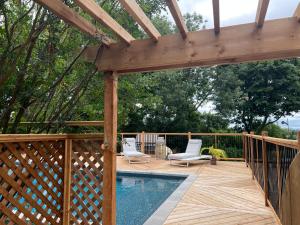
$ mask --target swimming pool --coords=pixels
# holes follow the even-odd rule
[[[181,176],[170,176],[164,175],[144,174],[136,173],[118,172],[117,179],[117,225],[142,225],[158,208],[176,189],[185,179],[187,177]]]

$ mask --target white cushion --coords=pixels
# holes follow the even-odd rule
[[[168,155],[168,159],[173,160],[178,160],[182,159],[189,158],[193,157],[194,155],[186,153],[178,153],[176,154],[172,154]]]
[[[194,156],[198,156],[200,155],[200,151],[202,144],[202,140],[198,139],[190,139],[187,146],[186,151],[186,153],[190,154]]]
[[[134,138],[124,138],[123,143],[122,145],[124,154],[127,152],[137,152],[136,147],[136,139]]]

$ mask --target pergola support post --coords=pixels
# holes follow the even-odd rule
[[[107,72],[104,77],[104,116],[104,161],[103,196],[103,225],[116,225],[116,157],[117,135],[117,103],[118,99],[117,92],[117,88],[118,78],[116,72]]]

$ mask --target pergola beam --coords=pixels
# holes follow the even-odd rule
[[[92,17],[105,25],[115,32],[120,38],[128,44],[129,44],[135,39],[118,23],[103,9],[93,0],[75,0],[76,3],[86,12],[92,16]]]
[[[220,30],[220,13],[219,0],[212,0],[213,5],[213,9],[214,23],[214,29],[216,34],[219,34]]]
[[[140,7],[135,0],[119,0],[119,1],[123,6],[125,9],[131,16],[145,31],[153,40],[158,41],[158,39],[161,35],[152,23],[150,19],[146,16],[144,12]]]
[[[267,11],[270,0],[259,0],[256,16],[256,24],[258,28],[261,28],[263,26],[265,19],[265,18]]]
[[[150,40],[139,40],[133,41],[130,47],[123,44],[112,44],[109,49],[105,49],[101,58],[98,58],[96,63],[100,71],[116,71],[123,73],[151,71],[165,69],[190,67],[199,66],[208,66],[220,64],[228,64],[252,61],[283,58],[300,56],[300,25],[294,16],[290,18],[266,21],[263,29],[256,29],[254,23],[221,28],[222,32],[217,37],[212,30],[205,30],[194,32],[190,32],[187,39],[182,39],[181,34],[175,34],[161,37],[159,43],[154,43]],[[98,47],[89,47],[84,54],[85,58],[90,61],[95,60]]]
[[[299,22],[300,22],[300,3],[299,3],[295,11],[293,16],[296,17]]]
[[[105,33],[98,29],[88,21],[77,13],[62,2],[63,1],[57,0],[34,0],[38,3],[47,8],[51,11],[57,16],[67,23],[73,26],[74,26],[83,32],[96,38],[101,40],[105,45],[109,45],[114,42],[114,41],[107,37]]]
[[[188,29],[185,22],[179,7],[177,1],[178,0],[168,0],[166,1],[170,11],[179,30],[181,34],[184,39],[187,37]]]

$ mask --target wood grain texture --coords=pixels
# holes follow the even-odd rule
[[[177,2],[177,0],[167,0],[166,2],[172,15],[177,26],[181,34],[183,39],[185,39],[187,37],[188,29],[185,22],[181,12],[179,6]]]
[[[140,7],[135,0],[119,0],[119,1],[130,15],[145,31],[152,39],[153,40],[158,41],[158,38],[161,36],[159,32],[155,27],[151,21]]]
[[[267,11],[270,0],[259,0],[256,16],[256,23],[257,27],[261,28],[263,26],[265,19],[265,18]]]
[[[213,9],[214,25],[214,29],[216,34],[219,34],[220,30],[220,11],[219,0],[212,0],[213,4]]]
[[[257,186],[254,180],[251,179],[251,171],[241,162],[217,162],[217,166],[212,166],[207,162],[203,161],[198,164],[193,165],[188,168],[170,166],[169,163],[163,160],[152,160],[150,164],[128,164],[122,157],[118,157],[117,165],[119,170],[143,171],[154,172],[176,173],[191,174],[198,177],[165,221],[165,225],[192,225],[199,224],[218,225],[222,224],[230,225],[245,224],[249,225],[278,224],[271,209],[264,206],[264,197]]]
[[[114,42],[113,40],[109,38],[106,34],[99,29],[97,28],[84,18],[81,16],[76,12],[63,3],[63,1],[57,0],[34,0],[38,3],[47,8],[57,16],[63,20],[67,23],[77,28],[83,32],[96,38],[102,41],[104,44],[109,45]]]
[[[104,108],[104,144],[105,148],[104,155],[104,168],[103,191],[103,225],[116,225],[116,158],[117,136],[117,109],[118,103],[117,90],[118,78],[116,73],[112,72],[105,73],[104,81],[105,85],[104,97],[105,101]]]
[[[131,35],[103,9],[93,0],[75,0],[76,4],[80,6],[83,10],[89,14],[94,18],[103,24],[108,27],[113,31],[124,41],[128,44],[130,44],[134,39]]]
[[[129,47],[125,44],[112,44],[109,49],[105,49],[101,58],[97,59],[97,66],[100,71],[116,71],[119,73],[125,73],[157,70],[198,66],[207,66],[219,64],[228,64],[252,61],[294,57],[300,55],[300,25],[295,17],[292,18],[273,20],[265,22],[263,29],[257,29],[255,23],[226,27],[222,28],[222,32],[216,36],[213,29],[194,32],[189,32],[187,39],[182,39],[181,35],[177,34],[162,36],[156,44],[149,40],[139,40],[133,41]],[[89,47],[84,54],[84,58],[89,61],[94,61],[97,54],[98,47]]]

